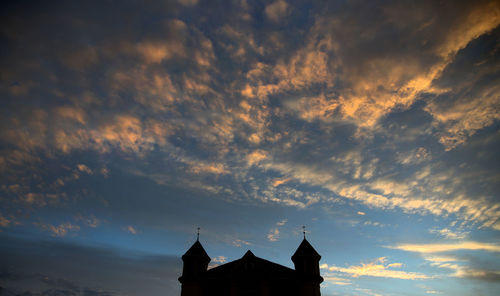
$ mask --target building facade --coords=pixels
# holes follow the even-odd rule
[[[210,295],[231,296],[274,296],[278,295],[297,296],[320,296],[320,284],[323,280],[320,274],[319,261],[321,257],[305,238],[291,258],[294,264],[295,270],[255,256],[249,249],[242,258],[207,270],[210,258],[198,239],[182,257],[183,263],[183,272],[179,280],[182,285],[181,296],[206,296]]]

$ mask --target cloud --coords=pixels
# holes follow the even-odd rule
[[[185,54],[185,50],[183,44],[175,42],[173,43],[161,43],[145,42],[137,44],[137,48],[138,52],[142,55],[146,62],[151,63],[159,63],[166,59],[170,59],[176,56],[182,56]],[[183,23],[179,21],[178,27],[186,27]]]
[[[9,226],[10,225],[12,221],[6,218],[2,215],[0,213],[0,227],[4,227],[4,228]]]
[[[26,284],[27,280],[30,284],[35,283],[43,287],[33,288],[33,290],[23,287],[19,287],[10,288],[2,287],[2,293],[6,295],[46,296],[72,296],[76,295],[97,296],[109,296],[118,295],[114,292],[98,288],[82,287],[72,281],[67,280],[63,278],[55,278],[51,276],[42,274],[8,274],[5,278],[7,281],[14,280],[13,282],[22,281]],[[34,292],[37,290],[42,290],[40,291]]]
[[[387,224],[383,224],[379,222],[375,221],[376,222],[372,221],[366,221],[362,223],[364,224],[363,225],[373,226],[378,227],[383,227],[387,226]]]
[[[422,254],[425,260],[429,262],[432,267],[454,271],[446,276],[494,282],[500,282],[500,271],[492,268],[483,262],[476,262],[475,257],[467,256],[459,256],[443,255],[440,253],[448,253],[468,251],[475,251],[500,252],[500,247],[494,244],[468,241],[452,244],[405,244],[399,245],[393,248],[406,251],[415,252]]]
[[[267,238],[269,241],[274,242],[278,241],[280,237],[280,227],[282,227],[286,224],[288,220],[286,219],[282,219],[284,220],[278,221],[275,225],[275,227],[271,228],[268,233]]]
[[[458,6],[445,18],[437,20],[433,17],[436,7],[430,2],[422,2],[417,11],[410,12],[399,4],[386,2],[382,5],[376,4],[364,8],[378,11],[377,16],[362,19],[365,15],[354,9],[352,13],[317,17],[308,35],[304,47],[294,52],[286,65],[279,60],[275,65],[256,64],[254,68],[248,72],[253,81],[253,86],[247,84],[244,89],[244,94],[262,97],[295,89],[305,93],[300,100],[287,100],[284,105],[299,113],[299,117],[309,121],[318,120],[329,122],[341,120],[354,123],[361,128],[376,129],[380,119],[398,108],[408,108],[424,94],[439,95],[449,91],[432,83],[443,76],[443,71],[453,62],[457,54],[478,37],[492,31],[500,22],[498,15],[499,6],[492,2]],[[473,134],[475,130],[492,124],[497,112],[493,110],[498,100],[493,94],[498,92],[489,89],[487,99],[473,101],[472,108],[464,107],[463,111],[455,112],[451,110],[450,115],[455,114],[465,119],[456,126],[456,130],[449,129],[450,137],[467,137]],[[321,84],[331,92],[312,96],[306,94],[313,84]],[[439,122],[439,113],[432,102],[427,109]],[[392,28],[394,36],[385,35],[384,26]],[[385,23],[377,17],[384,14]],[[442,143],[452,148],[442,137]],[[401,11],[406,11],[405,17],[401,17]],[[462,108],[462,104],[457,104],[457,109]],[[366,26],[372,26],[370,30],[366,31]],[[266,81],[277,81],[271,85]],[[469,112],[473,108],[478,112]],[[353,34],[360,38],[352,38]],[[412,43],[415,47],[407,47]]]
[[[284,219],[276,223],[277,226],[284,226],[288,221],[288,219]]]
[[[244,245],[251,245],[251,243],[240,239],[235,239],[237,240],[232,241],[232,245],[236,247],[240,247]]]
[[[326,282],[329,283],[336,285],[343,286],[347,285],[351,285],[353,283],[348,279],[347,279],[333,275],[329,274],[331,273],[325,273],[327,274],[323,274],[323,277]]]
[[[108,168],[104,167],[102,167],[99,172],[101,172],[99,173],[105,177],[103,178],[107,178],[109,176],[110,172],[110,170]]]
[[[85,125],[87,122],[87,115],[84,110],[78,107],[70,106],[62,106],[55,109],[55,113],[59,115],[60,118],[73,120],[81,124],[81,125]]]
[[[122,224],[116,228],[132,232],[176,220],[186,222],[185,210],[217,216],[226,201],[234,205],[223,211],[242,216],[241,205],[259,206],[258,213],[289,207],[285,210],[305,213],[334,206],[346,207],[346,212],[356,213],[355,208],[418,215],[429,218],[457,220],[460,226],[433,228],[431,234],[461,241],[467,235],[461,227],[480,228],[487,232],[500,228],[500,210],[497,196],[498,172],[494,160],[498,137],[494,126],[498,121],[498,3],[477,1],[451,2],[422,1],[412,6],[394,1],[311,3],[278,0],[262,4],[244,0],[226,5],[222,14],[219,6],[197,1],[146,1],[139,12],[129,3],[115,7],[108,2],[92,1],[76,8],[69,4],[41,5],[11,4],[1,16],[6,49],[1,62],[5,84],[0,93],[7,100],[0,117],[0,161],[2,214],[0,222],[14,232],[14,216],[30,226],[33,221],[57,221],[58,214],[71,216],[82,230],[102,231],[98,226],[116,219],[135,225]],[[267,220],[262,239],[279,240],[287,233],[281,224]],[[50,234],[70,236],[77,228],[55,224],[43,228]],[[396,263],[372,263],[390,271],[401,271]],[[251,243],[244,240],[226,240],[240,247]],[[365,225],[384,226],[380,222],[364,221]]]
[[[108,248],[100,248],[68,243],[58,240],[39,241],[35,240],[21,240],[4,235],[0,244],[0,258],[2,262],[0,269],[2,287],[13,291],[17,295],[30,290],[35,296],[40,291],[70,291],[74,294],[67,295],[97,295],[101,296],[114,295],[164,295],[172,296],[180,294],[180,286],[176,278],[182,273],[182,262],[179,256],[162,255],[128,251],[123,249]]]
[[[224,256],[220,256],[212,258],[211,257],[211,261],[208,267],[208,269],[214,268],[221,265],[222,264],[226,262],[227,262],[227,258]]]
[[[446,238],[451,239],[463,239],[467,237],[468,233],[469,232],[455,232],[447,228],[440,229],[432,228],[434,229],[430,229],[429,232],[432,233],[438,234]]]
[[[113,36],[114,26],[100,26],[99,30],[88,32],[97,39],[86,55],[94,68],[74,74],[79,81],[62,79],[70,73],[51,73],[42,77],[60,77],[60,82],[47,82],[47,87],[39,90],[47,95],[47,107],[41,108],[36,104],[23,112],[19,110],[6,117],[1,139],[16,149],[7,157],[0,158],[0,166],[11,166],[24,160],[32,162],[44,154],[95,151],[100,154],[120,153],[126,159],[135,156],[145,158],[160,151],[172,160],[169,165],[188,165],[184,173],[226,175],[234,174],[234,183],[244,183],[268,169],[282,173],[283,177],[274,179],[275,192],[283,195],[291,190],[283,185],[293,179],[303,185],[324,187],[335,195],[386,210],[398,209],[411,213],[430,213],[441,216],[455,214],[466,220],[498,228],[499,211],[492,207],[481,216],[477,213],[492,200],[485,197],[470,198],[455,183],[451,195],[433,192],[448,185],[446,181],[441,182],[443,175],[457,175],[453,170],[437,176],[433,167],[405,180],[379,175],[387,170],[389,160],[372,155],[366,156],[370,144],[359,139],[353,151],[325,151],[320,148],[306,156],[315,158],[304,163],[306,142],[347,147],[354,144],[348,141],[327,142],[333,130],[346,130],[341,138],[353,139],[363,134],[362,129],[368,129],[380,136],[390,134],[380,122],[395,112],[412,109],[423,93],[438,96],[450,93],[445,81],[457,59],[475,40],[491,31],[497,22],[497,5],[470,4],[457,6],[446,18],[433,18],[436,8],[432,2],[423,2],[415,12],[402,17],[397,2],[363,7],[378,12],[366,20],[357,9],[315,15],[312,24],[300,34],[301,43],[278,31],[264,38],[256,28],[250,28],[243,22],[198,30],[197,23],[184,22],[172,15],[147,32],[132,30]],[[469,108],[465,97],[457,101],[457,110],[444,108],[439,99],[425,100],[423,109],[430,115],[440,135],[440,125],[458,119],[439,115],[444,112],[465,114],[472,110],[484,110],[489,115],[494,114],[495,99],[491,97],[486,107],[476,102]],[[436,160],[428,147],[418,146],[396,154],[399,163],[409,167]],[[260,201],[271,201],[302,208],[320,201],[334,201],[307,194],[301,199],[269,197],[258,190],[248,194]],[[275,19],[290,15],[291,5],[284,1],[276,1],[265,7],[266,16]],[[243,65],[238,71],[214,62],[226,51]],[[228,189],[236,193],[238,185],[213,186],[197,180],[190,183],[217,192]],[[79,57],[80,44],[56,47],[67,56]],[[27,192],[23,200],[31,204],[44,200],[38,192]],[[104,81],[92,80],[92,73],[102,73],[99,65],[108,65]],[[493,94],[495,89],[487,87],[476,94]],[[158,7],[148,4],[144,9],[156,13]],[[68,23],[68,33],[81,32]],[[332,159],[336,170],[324,169]],[[23,52],[26,58],[15,60],[29,60],[37,57]],[[465,29],[466,34],[457,33],[456,27]],[[386,28],[391,28],[391,36],[385,36]],[[69,98],[63,104],[58,98]],[[242,159],[248,166],[240,167]],[[462,17],[466,24],[457,23]],[[108,20],[98,18],[97,23]],[[479,114],[474,118],[485,118]]]
[[[469,261],[452,257],[439,257],[425,257],[425,260],[432,262],[431,265],[432,266],[444,269],[448,269],[454,271],[453,273],[449,274],[449,276],[454,277],[465,278],[490,282],[500,282],[500,271],[492,269],[488,269],[468,266],[470,262],[466,262],[468,265],[463,265],[464,261]]]
[[[412,176],[402,180],[387,179],[376,177],[365,183],[355,182],[342,174],[344,169],[346,173],[352,174],[353,170],[349,168],[354,167],[362,161],[355,158],[346,161],[339,170],[332,171],[330,167],[319,164],[305,164],[292,159],[280,162],[274,157],[269,156],[266,162],[260,165],[264,169],[273,170],[290,177],[301,183],[316,186],[320,186],[344,198],[358,201],[369,206],[388,210],[398,208],[408,213],[429,213],[439,216],[454,214],[466,221],[480,223],[484,226],[495,228],[500,217],[499,209],[493,200],[484,198],[471,199],[464,196],[464,186],[468,181],[466,174],[460,175],[452,169],[431,173],[432,166],[414,172]],[[455,175],[455,179],[464,181],[450,183],[449,175]],[[426,196],[434,196],[432,199]]]
[[[138,230],[134,227],[130,225],[125,228],[127,232],[128,232],[134,235],[138,234]]]
[[[84,164],[78,164],[77,167],[79,171],[87,173],[88,175],[92,175],[93,173],[91,169],[87,166]]]
[[[431,158],[430,152],[424,147],[420,147],[416,149],[406,153],[402,153],[398,155],[398,160],[401,164],[408,165],[413,165],[421,163],[430,160]]]
[[[426,291],[424,292],[427,294],[441,294],[443,293],[439,291],[425,285],[421,284],[420,284],[416,286]]]
[[[225,263],[227,260],[228,259],[224,256],[220,256],[212,258],[212,262],[219,263]]]
[[[490,282],[500,282],[500,271],[498,270],[486,270],[482,269],[466,268],[458,268],[454,276],[462,278],[476,279],[485,281]]]
[[[427,257],[426,255],[425,260],[435,263],[451,262],[455,261],[459,261],[460,260],[456,258],[451,256],[431,256]]]
[[[277,187],[290,181],[292,179],[290,178],[276,178],[278,179],[274,179],[272,185],[273,187]]]
[[[263,160],[267,157],[267,153],[265,151],[261,150],[256,150],[249,154],[246,157],[248,165],[250,165],[250,166],[258,163]]]
[[[272,228],[269,232],[267,236],[268,240],[272,242],[274,242],[278,241],[280,233],[279,229],[277,228]]]
[[[281,21],[282,19],[288,15],[289,11],[289,7],[286,1],[284,0],[277,0],[272,3],[267,5],[265,9],[265,13],[267,17],[271,20],[275,22]]]
[[[102,222],[102,221],[94,216],[95,215],[84,216],[80,214],[78,214],[75,216],[75,220],[80,221],[89,227],[94,228],[98,227]]]
[[[497,85],[491,78],[495,71],[492,65],[496,64],[496,58],[494,54],[484,52],[484,47],[489,48],[487,38],[498,38],[498,28],[488,35],[479,38],[467,46],[454,63],[450,64],[441,78],[435,83],[446,89],[444,93],[429,102],[425,110],[434,116],[434,126],[440,130],[439,137],[439,142],[444,145],[446,150],[449,151],[464,144],[468,139],[484,128],[491,125],[499,119],[497,110],[499,102]],[[466,59],[465,56],[472,56],[471,52],[482,50],[483,53],[471,59]],[[456,74],[460,72],[471,73],[466,77],[461,77]]]
[[[63,237],[72,232],[76,232],[80,231],[80,226],[67,222],[68,223],[64,223],[57,225],[38,223],[34,224],[44,230],[51,232],[51,236]]]
[[[197,174],[204,173],[210,173],[219,175],[220,174],[228,174],[229,172],[225,165],[221,163],[215,163],[209,164],[198,162],[199,163],[193,162],[192,163],[190,169],[193,173]]]
[[[391,246],[390,248],[413,252],[424,253],[434,253],[447,252],[461,250],[477,250],[493,252],[500,252],[500,245],[491,243],[487,243],[472,241],[463,241],[465,242],[453,243],[446,243],[424,244],[400,244],[395,246]]]
[[[339,267],[334,265],[330,266],[327,264],[322,264],[319,268],[334,272],[338,272],[345,273],[349,275],[354,278],[362,276],[368,276],[377,277],[392,278],[410,280],[416,280],[427,279],[431,278],[431,277],[422,273],[412,272],[407,272],[399,270],[395,270],[392,268],[401,268],[403,264],[397,263],[385,264],[386,260],[385,256],[380,258],[376,259],[369,263],[363,263],[359,266]]]

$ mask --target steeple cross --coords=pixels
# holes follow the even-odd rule
[[[200,229],[200,227],[198,227],[197,230],[197,241],[199,241]]]
[[[305,228],[306,228],[304,225],[302,226],[304,239],[306,239],[306,234],[305,236],[306,232]]]

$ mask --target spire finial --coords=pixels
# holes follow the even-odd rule
[[[197,227],[197,241],[199,241],[200,229],[200,227]]]
[[[306,239],[306,234],[305,236],[306,233],[305,228],[306,228],[304,225],[302,226],[304,239]]]

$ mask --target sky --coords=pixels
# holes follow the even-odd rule
[[[1,295],[180,296],[181,255],[196,241],[196,227],[200,227],[200,241],[211,258],[210,268],[241,258],[248,249],[257,256],[293,268],[291,257],[302,240],[302,225],[306,226],[307,239],[321,255],[322,295],[499,295],[500,291],[500,7],[499,1],[357,1],[150,0],[28,1],[7,0],[0,4],[0,277]]]

